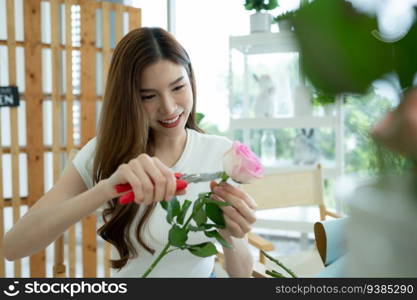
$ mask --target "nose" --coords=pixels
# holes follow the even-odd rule
[[[163,95],[161,98],[159,109],[159,111],[162,115],[167,116],[168,116],[172,115],[175,111],[177,107],[176,103],[174,98],[169,95]]]

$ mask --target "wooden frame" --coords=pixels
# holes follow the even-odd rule
[[[123,37],[123,13],[129,13],[129,30],[139,27],[141,23],[141,9],[105,2],[89,0],[23,0],[23,13],[22,20],[15,20],[15,0],[7,0],[7,40],[0,40],[0,46],[7,46],[9,66],[9,85],[16,85],[16,48],[23,47],[25,62],[24,70],[25,90],[19,95],[26,103],[26,124],[27,140],[26,145],[19,145],[18,108],[10,108],[11,146],[0,145],[0,168],[3,169],[2,158],[4,154],[10,154],[12,161],[12,195],[10,199],[4,199],[2,171],[0,174],[0,277],[6,276],[3,248],[4,224],[4,210],[9,206],[13,212],[13,224],[20,218],[20,207],[31,206],[44,194],[44,154],[52,151],[53,161],[53,182],[57,181],[63,169],[62,158],[67,157],[73,149],[78,149],[95,136],[96,122],[96,103],[102,100],[103,96],[97,96],[95,88],[96,78],[95,70],[96,53],[102,53],[103,60],[104,82],[109,68],[112,49],[110,43],[110,29],[109,22],[103,22],[103,47],[96,47],[96,24],[95,20],[96,10],[102,10],[103,20],[109,20],[110,11],[115,11],[116,19],[116,42]],[[76,273],[75,225],[54,242],[54,258],[53,277],[75,277]],[[83,234],[83,277],[97,277],[97,249],[96,218],[94,214],[82,220]],[[47,99],[52,101],[53,116],[52,121],[52,146],[44,145],[42,104]],[[52,81],[52,92],[48,93],[43,92],[42,77],[42,54],[43,49],[51,49]],[[29,265],[31,277],[46,277],[46,254],[43,250],[31,256]],[[72,66],[72,51],[79,51],[81,55],[81,95],[73,95]],[[81,20],[81,46],[72,46],[72,25],[71,8],[76,5],[80,6]],[[50,43],[43,43],[41,37],[41,24],[43,19],[41,3],[49,3],[50,11],[51,37]],[[21,170],[19,164],[19,156],[23,153],[27,154],[28,178],[28,197],[21,196],[19,181]],[[81,109],[81,145],[74,144],[73,105],[77,97],[80,101]],[[15,32],[15,21],[21,21],[24,32],[24,41],[16,41]],[[105,278],[110,276],[108,260],[110,253],[110,246],[105,242]],[[17,259],[14,263],[14,277],[22,277],[22,261]],[[65,24],[64,43],[60,39],[60,25]],[[65,92],[61,87],[63,68],[65,64]],[[67,259],[65,255],[64,242],[66,237],[69,245]],[[62,106],[65,102],[66,110],[66,122],[62,118]],[[62,128],[65,128],[67,138],[64,145],[62,142]],[[66,11],[61,20],[61,8]]]

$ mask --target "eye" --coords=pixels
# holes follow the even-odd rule
[[[141,96],[141,99],[144,100],[149,100],[155,97],[155,95],[148,95],[146,96]]]
[[[173,91],[178,91],[182,89],[185,85],[184,83],[183,85],[175,86],[177,87],[173,88]]]

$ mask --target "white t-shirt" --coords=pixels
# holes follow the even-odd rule
[[[111,277],[140,277],[149,267],[167,243],[168,235],[171,225],[166,222],[166,211],[158,204],[144,225],[142,232],[142,237],[145,243],[156,251],[153,256],[140,245],[135,237],[135,233],[139,219],[143,214],[146,206],[142,204],[130,229],[130,238],[138,253],[137,257],[129,260],[125,266],[119,271],[111,268]],[[170,170],[186,174],[214,172],[223,170],[222,165],[223,154],[231,147],[232,141],[224,137],[200,133],[191,129],[187,129],[187,138],[185,148],[179,160]],[[161,260],[148,277],[209,277],[214,265],[214,256],[206,258],[197,257],[185,250],[177,250],[168,254]],[[93,186],[93,178],[92,173],[96,138],[92,138],[75,156],[73,163],[89,190]],[[177,197],[181,205],[185,199],[195,201],[199,193],[210,191],[209,182],[189,184],[186,195]],[[187,244],[197,244],[211,240],[201,232],[189,232]],[[111,245],[111,259],[120,259],[118,251],[115,247]],[[106,203],[95,212],[100,216],[103,208],[108,207]],[[186,218],[191,214],[191,209],[189,209]]]

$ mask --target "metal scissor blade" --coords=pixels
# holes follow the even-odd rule
[[[218,179],[223,175],[223,172],[221,171],[219,172],[212,173],[208,173],[188,174],[184,175],[179,179],[187,181],[188,183],[192,183],[205,182]]]

